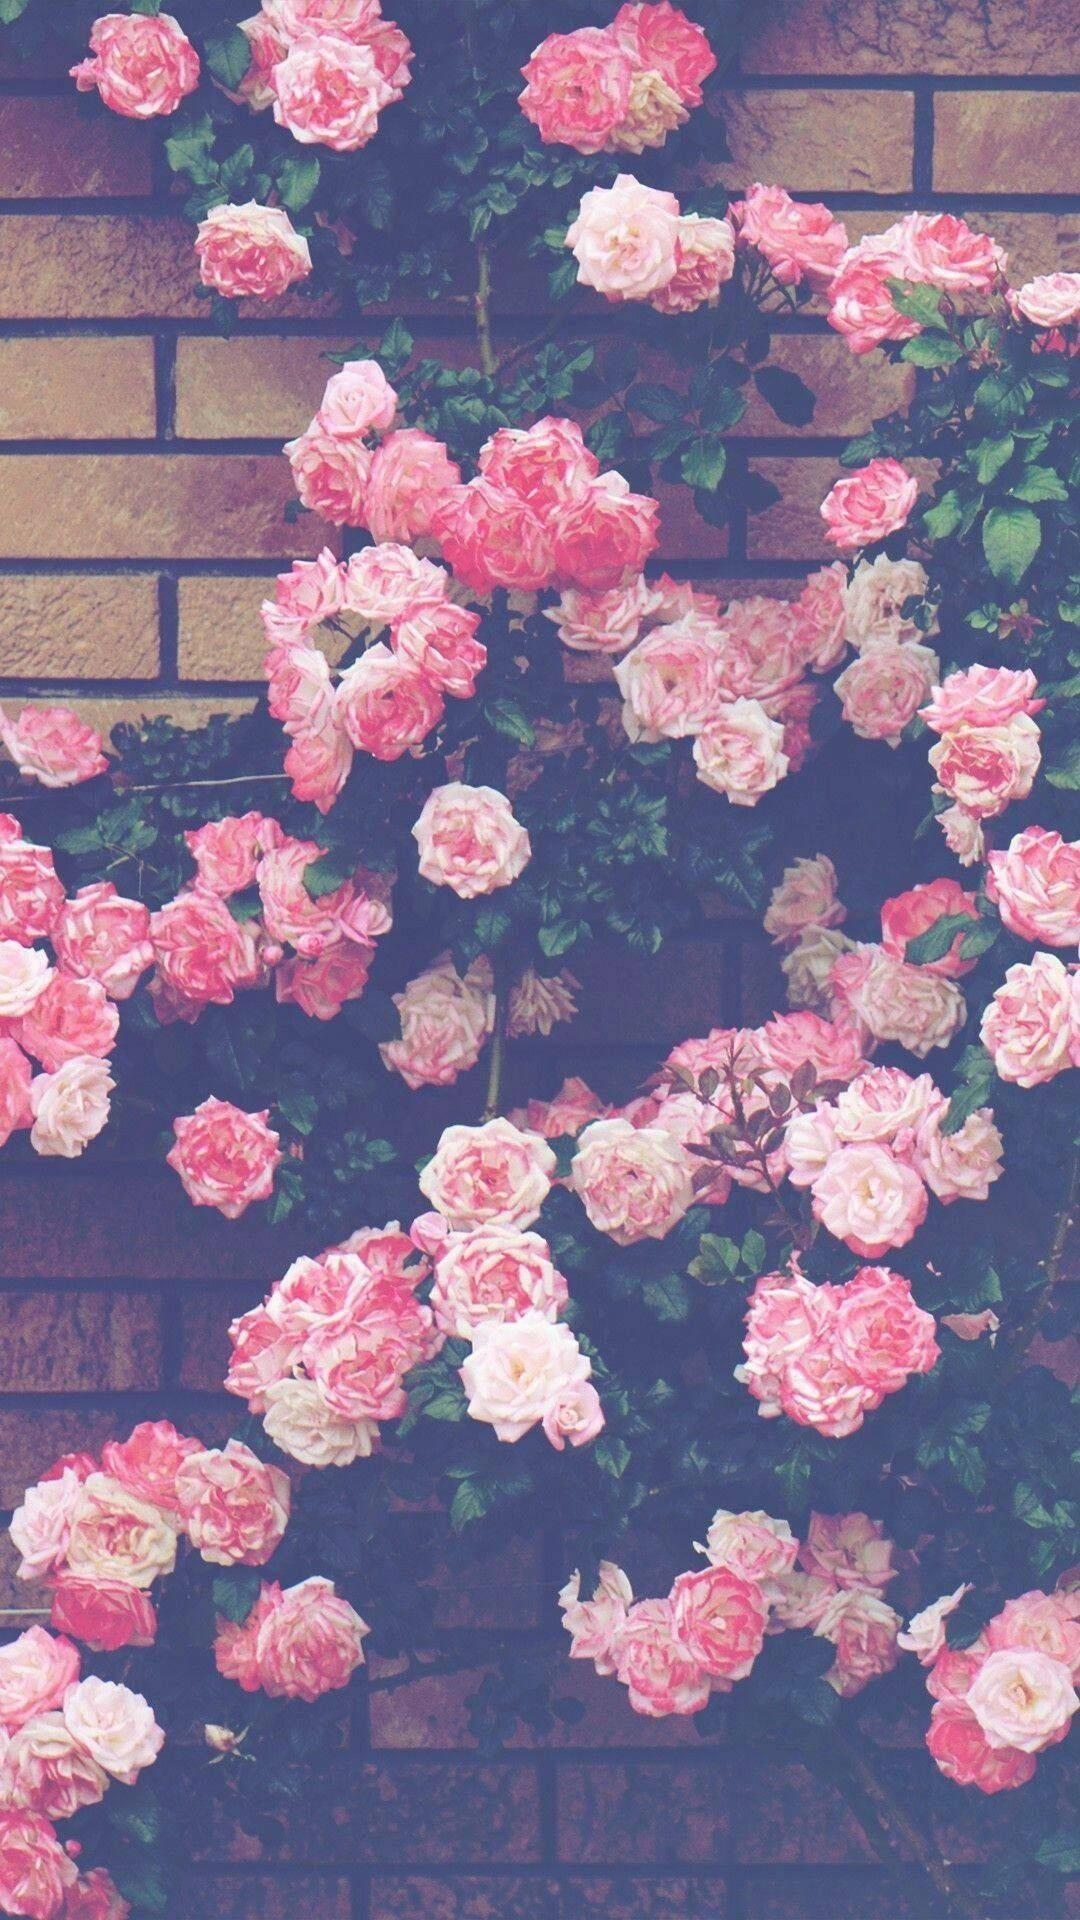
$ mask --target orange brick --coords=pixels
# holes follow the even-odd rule
[[[749,74],[1068,74],[1074,71],[1075,12],[1071,0],[916,0],[903,6],[896,0],[773,0],[749,12],[740,51],[742,69]]]
[[[13,575],[0,576],[0,673],[10,677],[72,679],[91,678],[153,678],[158,666],[158,613],[156,576]]]
[[[851,435],[864,430],[871,419],[904,404],[913,386],[913,370],[892,365],[879,356],[855,357],[839,335],[775,336],[767,364],[797,373],[814,394],[816,403],[813,418],[804,428],[784,425],[752,384],[746,389],[751,404],[737,432],[754,436]]]
[[[98,1452],[105,1441],[131,1429],[132,1419],[126,1412],[82,1400],[68,1407],[12,1408],[0,1403],[0,1507],[9,1508],[19,1503],[27,1486],[34,1483],[62,1453],[78,1450]]]
[[[0,1388],[21,1393],[98,1392],[156,1388],[160,1383],[162,1358],[159,1296],[150,1292],[26,1290],[0,1292]]]
[[[152,339],[132,337],[109,339],[61,335],[44,337],[12,338],[0,341],[0,439],[148,438],[155,433],[154,354]]]
[[[935,98],[934,188],[939,191],[963,193],[1057,193],[1075,174],[1077,135],[1076,94],[1026,91],[1006,92],[939,92]]]
[[[58,97],[10,97],[0,100],[0,198],[50,198],[148,194],[152,187],[152,136],[149,127],[137,125],[111,113],[86,113],[72,94]]]
[[[72,455],[12,455],[0,459],[0,557],[139,558],[272,556],[316,553],[331,535],[324,522],[305,514],[295,526],[285,523],[282,509],[294,491],[286,460],[273,456],[154,454],[143,456],[111,454],[89,458]]]
[[[708,177],[741,188],[755,180],[782,181],[791,191],[834,191],[903,192],[911,188],[914,97],[905,91],[751,90],[724,94],[720,107],[732,160],[705,168]]]

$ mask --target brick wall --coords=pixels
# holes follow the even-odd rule
[[[269,577],[322,533],[282,523],[289,476],[277,449],[306,420],[327,372],[319,351],[347,338],[333,312],[295,301],[245,318],[234,341],[215,339],[194,292],[188,228],[152,211],[164,185],[157,131],[80,113],[62,77],[9,69],[0,79],[0,697],[63,696],[109,724],[123,712],[209,712],[253,697],[262,649],[256,609]],[[637,1721],[616,1690],[558,1662],[559,1686],[586,1709],[558,1744],[481,1765],[469,1751],[461,1685],[421,1680],[372,1697],[333,1776],[305,1808],[284,1863],[269,1867],[250,1844],[213,1836],[176,1905],[192,1920],[688,1920],[929,1920],[924,1885],[902,1861],[890,1873],[832,1791],[783,1754],[751,1758],[737,1744],[704,1746],[685,1724]],[[1080,261],[1080,201],[1065,198],[1077,142],[1067,0],[762,0],[728,102],[733,185],[759,177],[828,199],[858,235],[915,206],[969,212],[1007,244],[1019,277]],[[70,1168],[14,1177],[0,1164],[0,1509],[61,1449],[95,1444],[147,1414],[165,1412],[214,1438],[231,1415],[219,1392],[227,1319],[262,1292],[291,1252],[281,1238],[194,1213],[166,1174],[133,1165],[122,1179]],[[756,405],[743,424],[738,454],[779,484],[783,502],[718,541],[702,524],[667,516],[665,557],[716,579],[779,588],[822,554],[817,510],[845,436],[901,397],[900,375],[861,360],[811,315],[789,325],[776,350],[819,395],[813,425],[793,434]],[[600,1085],[624,1084],[689,1026],[761,1017],[773,988],[761,951],[720,921],[657,969],[622,963],[620,1003],[591,998],[572,1057]],[[444,1626],[476,1630],[478,1658],[493,1636],[542,1647],[551,1636],[552,1555],[542,1542],[510,1564],[470,1573],[464,1594],[447,1582]],[[469,351],[453,320],[417,318],[425,350]],[[976,1859],[985,1840],[973,1808],[963,1833],[940,1836],[955,1860]],[[508,338],[527,323],[527,296],[503,295],[498,323]],[[0,1551],[0,1606],[15,1604],[7,1542]],[[898,1748],[886,1757],[900,1784],[916,1756]]]

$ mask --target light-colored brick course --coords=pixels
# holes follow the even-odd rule
[[[0,678],[80,679],[84,678],[151,679],[158,669],[158,599],[156,575],[0,574]]]
[[[154,343],[150,336],[107,338],[54,334],[0,340],[0,440],[47,440],[153,438],[156,430]]]

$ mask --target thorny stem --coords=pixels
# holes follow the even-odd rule
[[[868,1803],[876,1824],[890,1843],[890,1854],[880,1845],[878,1851],[887,1864],[893,1851],[902,1857],[905,1851],[912,1855],[945,1904],[945,1914],[965,1920],[985,1920],[983,1908],[975,1903],[956,1881],[949,1867],[928,1839],[912,1822],[904,1806],[880,1778],[862,1748],[844,1733],[834,1728],[829,1735],[831,1751],[838,1764],[839,1784],[849,1800]]]

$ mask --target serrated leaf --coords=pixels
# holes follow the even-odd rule
[[[334,854],[326,854],[308,863],[304,870],[303,879],[305,888],[311,899],[317,900],[331,894],[344,884],[349,877],[349,870],[342,862],[341,856]]]
[[[1065,501],[1069,499],[1069,489],[1056,471],[1049,467],[1034,465],[1026,468],[1020,478],[1010,489],[1010,497],[1024,502]]]
[[[648,418],[665,425],[680,421],[685,417],[686,405],[684,399],[672,388],[655,383],[645,382],[630,387],[626,395],[626,406],[632,411],[644,414]]]
[[[757,1230],[751,1229],[744,1236],[741,1248],[741,1257],[743,1265],[749,1273],[756,1276],[764,1270],[767,1253],[767,1244],[763,1236]]]
[[[1054,1834],[1045,1836],[1036,1847],[1035,1858],[1040,1865],[1049,1870],[1068,1877],[1080,1874],[1080,1834],[1075,1830],[1064,1829]]]
[[[536,737],[535,730],[521,706],[510,698],[501,697],[485,703],[483,710],[484,717],[497,733],[527,748],[535,745]]]
[[[261,1580],[257,1570],[235,1566],[215,1575],[212,1582],[212,1599],[216,1611],[231,1622],[242,1624],[248,1617],[259,1595]]]
[[[235,90],[243,80],[252,63],[251,45],[246,36],[237,26],[208,36],[203,44],[204,63],[210,73],[226,87]]]
[[[958,491],[949,488],[923,515],[923,524],[929,536],[935,541],[950,538],[960,526],[963,518],[963,507]]]
[[[630,1463],[631,1451],[625,1440],[617,1435],[603,1434],[596,1442],[592,1449],[592,1456],[599,1469],[615,1478],[620,1478]]]
[[[962,349],[956,342],[944,336],[931,334],[925,335],[919,334],[906,342],[901,351],[901,360],[920,368],[938,368],[950,365],[962,357]]]
[[[1049,784],[1060,789],[1072,791],[1080,790],[1080,741],[1074,740],[1069,744],[1063,757],[1044,769],[1045,777]]]
[[[950,950],[957,935],[971,931],[974,923],[970,914],[964,913],[944,914],[921,934],[906,943],[905,958],[909,964],[919,966],[929,964],[945,956]]]
[[[65,829],[55,835],[53,844],[64,851],[73,854],[82,854],[100,852],[103,845],[99,822],[85,826]]]
[[[1038,516],[1027,506],[1006,504],[993,506],[985,516],[982,529],[983,550],[991,570],[996,577],[1017,586],[1028,571],[1039,551],[1042,539],[1042,528]]]
[[[713,492],[720,486],[726,470],[727,454],[723,441],[718,433],[710,432],[701,436],[682,453],[680,464],[682,478],[691,486]]]
[[[311,202],[318,187],[321,173],[320,162],[316,156],[305,153],[288,157],[281,162],[276,175],[278,191],[282,202],[288,211],[298,213]]]
[[[642,1290],[643,1301],[657,1319],[667,1322],[677,1322],[687,1319],[690,1309],[690,1296],[685,1280],[678,1273],[670,1272],[657,1276],[652,1276],[645,1281]]]
[[[940,290],[932,286],[918,283],[910,284],[901,279],[889,278],[886,283],[895,310],[906,317],[915,320],[920,326],[942,329],[946,326],[940,311],[942,295]]]
[[[988,485],[1009,461],[1015,450],[1015,440],[1011,434],[984,438],[969,451],[969,463],[976,478],[980,485]]]

